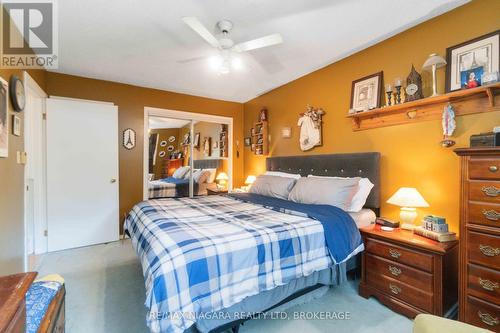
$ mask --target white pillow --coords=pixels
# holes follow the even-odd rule
[[[189,179],[191,175],[191,170],[188,170],[184,177],[184,179]],[[194,169],[194,172],[196,172],[200,170],[201,169]]]
[[[207,181],[207,183],[213,183],[215,181],[216,175],[216,170],[218,169],[214,168],[208,168],[206,169],[202,169],[211,173],[210,174],[210,175]]]
[[[361,211],[364,206],[369,195],[374,185],[368,178],[360,178],[358,185],[358,189],[356,193],[355,193],[353,197],[350,205],[346,211],[351,212],[357,212]],[[330,177],[322,176],[308,175],[308,177],[323,178],[336,178],[340,179],[351,178],[349,177]]]
[[[182,166],[184,167],[177,168],[174,172],[172,176],[173,178],[180,179],[184,178],[186,174],[189,170],[190,169],[189,166]]]
[[[273,176],[283,177],[287,178],[300,179],[302,175],[298,174],[294,174],[282,172],[272,171],[266,171],[264,175]]]
[[[205,183],[208,179],[210,175],[210,172],[206,170],[205,170],[197,169],[199,170],[195,170],[193,174],[193,181],[196,183],[200,184]]]

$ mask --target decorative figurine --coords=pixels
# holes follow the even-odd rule
[[[448,137],[452,136],[456,128],[455,113],[452,105],[449,103],[444,109],[442,116],[443,139],[440,144],[444,147],[449,147],[454,146],[456,142]]]
[[[260,112],[259,121],[264,122],[262,121],[267,121],[267,108],[263,107],[265,108],[262,108]]]

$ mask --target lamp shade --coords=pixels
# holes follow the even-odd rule
[[[431,67],[436,64],[436,68],[438,68],[442,67],[447,64],[446,60],[437,54],[434,53],[429,56],[429,57],[425,62],[423,65],[423,69],[425,70],[429,70],[433,68]]]
[[[216,180],[227,180],[229,179],[227,174],[225,172],[221,172],[217,175]]]
[[[392,196],[387,201],[387,203],[395,205],[402,207],[429,207],[429,205],[418,191],[414,188],[402,187]]]
[[[246,185],[250,185],[254,183],[256,179],[256,177],[252,175],[250,175],[246,178],[245,183]]]

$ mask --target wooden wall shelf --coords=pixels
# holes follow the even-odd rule
[[[394,105],[348,115],[347,117],[352,119],[352,126],[354,131],[356,131],[422,121],[441,119],[442,113],[444,108],[448,103],[452,104],[455,110],[456,116],[478,113],[500,111],[500,82],[492,85],[465,90],[461,90],[433,97],[430,97],[411,102]]]

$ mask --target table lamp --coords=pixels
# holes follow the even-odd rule
[[[417,216],[416,207],[429,207],[429,205],[421,195],[415,188],[401,187],[396,193],[387,200],[387,203],[399,206],[401,207],[400,216],[401,224],[402,222],[401,228],[408,230],[414,230],[414,222]]]
[[[218,182],[219,187],[222,189],[226,189],[227,185],[228,176],[225,172],[221,172],[217,175],[216,179]]]
[[[423,65],[423,70],[431,70],[432,72],[433,88],[433,93],[431,97],[433,96],[437,96],[438,95],[437,90],[437,79],[436,72],[437,68],[444,67],[447,63],[444,58],[433,52],[425,62]]]
[[[245,183],[247,192],[248,191],[251,185],[255,182],[256,178],[254,175],[250,175],[246,178]]]

